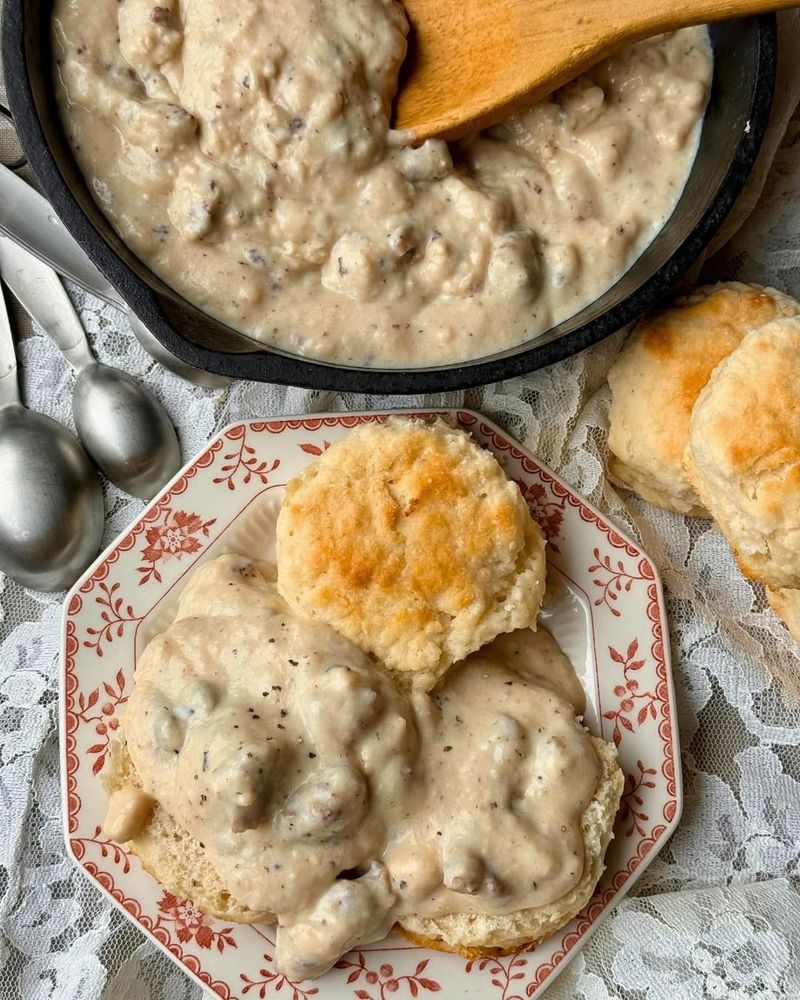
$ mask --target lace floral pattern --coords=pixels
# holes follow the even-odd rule
[[[667,591],[686,794],[684,815],[678,831],[637,885],[545,994],[552,1000],[780,1000],[800,995],[800,652],[767,607],[762,590],[741,578],[721,537],[705,523],[660,511],[633,497],[616,493],[604,475],[607,394],[603,379],[624,335],[532,376],[466,393],[388,400],[243,383],[216,392],[186,385],[160,369],[141,351],[117,312],[77,293],[75,298],[99,359],[125,368],[150,386],[174,417],[185,455],[194,454],[215,431],[229,422],[268,415],[402,405],[466,405],[487,413],[641,541],[659,568]],[[117,1000],[199,1000],[200,991],[88,884],[64,857],[57,755],[57,694],[55,686],[60,614],[59,596],[28,592],[0,576],[0,1000]],[[794,116],[776,157],[757,212],[706,269],[708,276],[768,282],[800,297],[800,116]],[[30,405],[70,426],[72,373],[48,341],[33,331],[19,344],[24,398]],[[141,564],[149,572],[203,542],[203,526],[176,509],[154,528]],[[99,759],[125,693],[117,688],[87,694],[84,711],[96,719]],[[647,726],[646,694],[636,688],[636,653],[622,645],[617,653],[630,661],[629,684],[620,693],[620,719]],[[142,505],[106,485],[107,542],[141,510]],[[165,896],[163,918],[192,935],[209,937],[202,915]],[[115,631],[137,615],[108,594],[106,630],[95,638],[112,657]],[[359,958],[347,957],[368,995],[397,995],[393,970],[358,973]],[[244,440],[231,444],[230,477],[267,476],[271,470],[250,467]],[[508,998],[516,995],[512,959],[485,968],[486,983],[499,978]],[[625,786],[629,822],[636,822],[636,781],[648,781],[646,768]],[[292,996],[292,987],[264,981],[264,995]],[[434,994],[421,968],[414,983],[421,996]],[[791,41],[798,20],[783,19],[784,40]],[[619,567],[598,567],[603,588]],[[554,539],[559,529],[558,510],[549,511]],[[247,996],[261,995],[260,982]]]

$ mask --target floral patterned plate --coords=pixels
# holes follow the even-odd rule
[[[534,998],[577,951],[605,911],[628,890],[673,831],[682,810],[675,702],[670,672],[665,613],[660,585],[652,562],[598,512],[488,420],[475,412],[447,411],[483,445],[493,451],[511,478],[515,479],[549,540],[549,586],[543,616],[575,664],[587,693],[587,725],[618,745],[627,782],[605,873],[590,903],[570,924],[528,954],[475,961],[419,949],[396,937],[344,957],[322,980],[298,984],[287,981],[273,968],[273,928],[216,921],[167,891],[142,869],[137,859],[103,836],[101,826],[106,802],[100,773],[131,686],[137,656],[153,633],[163,627],[186,575],[199,561],[233,549],[249,553],[266,545],[283,486],[298,470],[359,423],[385,419],[386,413],[328,415],[237,423],[217,436],[88,570],[67,597],[64,616],[61,691],[61,756],[67,850],[78,866],[194,979],[222,998],[263,998],[280,992],[288,1000],[387,1000],[441,992],[451,998],[496,996],[500,1000]]]

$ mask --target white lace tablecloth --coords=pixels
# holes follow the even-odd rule
[[[678,831],[633,890],[605,921],[581,953],[546,993],[548,1000],[701,1000],[780,1000],[800,995],[800,651],[765,605],[762,589],[743,580],[719,534],[708,523],[668,514],[611,488],[604,473],[608,395],[604,376],[621,343],[621,335],[535,375],[467,393],[389,399],[239,383],[225,390],[200,390],[162,371],[143,353],[116,312],[81,294],[75,296],[98,358],[136,374],[161,398],[177,426],[187,458],[227,422],[269,415],[401,405],[467,405],[489,415],[641,541],[660,569],[668,600],[686,796],[684,815]],[[58,764],[57,701],[60,599],[26,590],[0,576],[0,1000],[197,1000],[201,992],[97,892],[66,859],[63,843]],[[756,210],[732,241],[706,267],[707,275],[770,283],[800,298],[800,115],[794,115],[781,142],[787,113],[772,133],[780,146]],[[25,402],[69,426],[72,376],[60,354],[16,313]],[[107,543],[138,514],[143,505],[107,487]],[[786,80],[797,82],[797,61],[788,59]]]

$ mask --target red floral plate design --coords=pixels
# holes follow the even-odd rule
[[[100,773],[131,686],[137,656],[151,636],[163,627],[187,573],[201,560],[235,549],[251,552],[254,539],[267,537],[285,483],[302,467],[359,423],[386,420],[387,413],[334,414],[238,423],[221,432],[103,554],[70,592],[65,602],[61,688],[61,758],[67,850],[78,866],[190,975],[221,998],[255,998],[280,993],[290,1000],[314,996],[322,1000],[386,1000],[440,993],[452,998],[497,996],[500,1000],[532,999],[576,953],[602,915],[628,889],[671,834],[682,811],[675,701],[670,671],[665,612],[660,584],[651,560],[590,505],[486,418],[470,410],[446,411],[496,455],[510,477],[516,480],[548,540],[550,593],[543,612],[549,626],[574,661],[587,693],[587,725],[617,745],[627,781],[605,872],[589,905],[568,925],[533,951],[514,956],[474,961],[419,949],[396,937],[348,956],[318,982],[292,983],[273,969],[274,929],[265,925],[227,925],[165,890],[141,868],[138,859],[107,839],[101,829],[106,799]]]

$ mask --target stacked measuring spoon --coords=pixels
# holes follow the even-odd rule
[[[4,510],[0,519],[0,568],[23,585],[48,592],[69,586],[98,553],[103,529],[102,491],[92,461],[112,483],[134,496],[148,499],[179,470],[181,458],[177,437],[163,405],[129,374],[96,362],[79,319],[55,271],[10,240],[0,236],[0,276],[32,318],[62,352],[76,373],[72,413],[80,442],[56,421],[23,408],[19,395],[16,357],[5,303],[0,292],[0,488]]]

